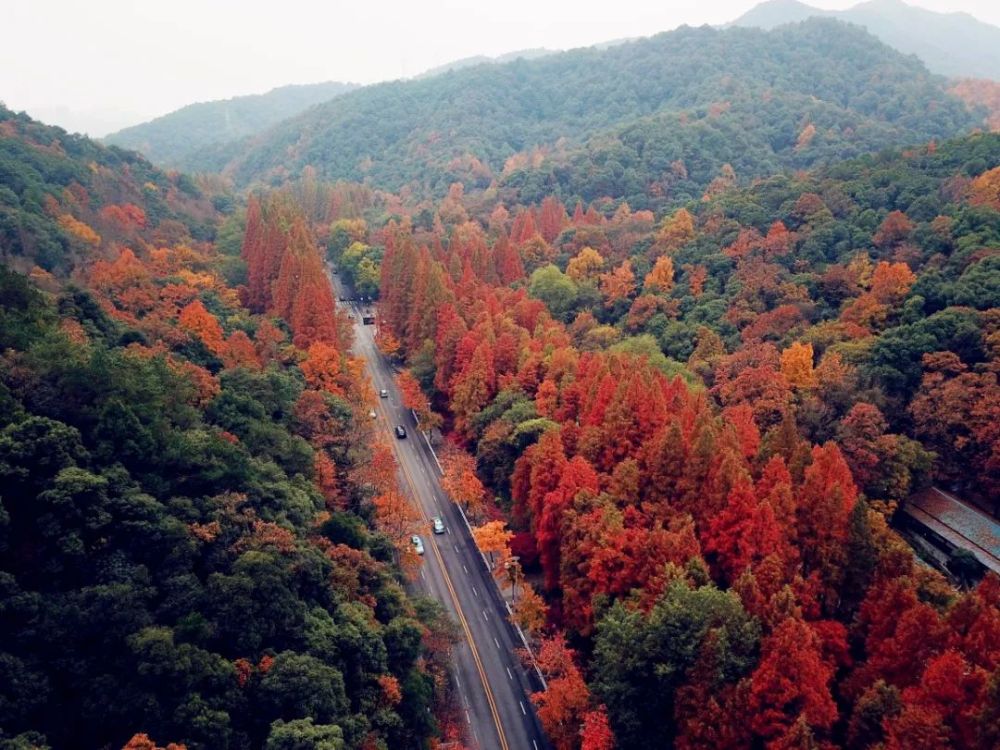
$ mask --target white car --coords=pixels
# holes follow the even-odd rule
[[[388,393],[387,389],[382,388],[384,389],[381,389],[379,394],[381,399],[382,398],[388,398]]]
[[[424,555],[424,551],[425,552],[423,543],[419,535],[413,535],[411,538],[411,542],[414,548],[415,552],[419,555]]]
[[[435,516],[432,520],[433,533],[439,535],[445,533],[445,528],[444,524],[442,520],[439,516]]]
[[[371,419],[375,419],[377,418],[377,414],[375,410],[371,409],[369,413],[369,415]]]

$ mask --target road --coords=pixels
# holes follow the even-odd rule
[[[442,603],[460,627],[463,641],[455,647],[453,678],[466,720],[470,747],[485,750],[546,750],[550,749],[528,695],[542,687],[533,669],[525,670],[514,650],[524,646],[517,631],[508,620],[509,614],[458,509],[441,489],[439,468],[428,443],[416,425],[412,413],[403,407],[392,369],[374,343],[374,325],[361,325],[361,310],[354,305],[354,355],[364,359],[374,390],[386,389],[389,398],[378,398],[377,418],[395,452],[403,488],[416,503],[425,525],[421,536],[426,550],[418,584],[422,590]],[[441,535],[432,534],[430,519],[440,515],[447,530]],[[396,424],[406,426],[408,438],[396,440],[392,431]],[[331,278],[338,298],[347,295],[336,275]]]

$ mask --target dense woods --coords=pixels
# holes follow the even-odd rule
[[[548,624],[535,623],[550,689],[537,697],[540,715],[556,748],[603,748],[614,747],[991,747],[995,741],[1000,625],[1000,581],[992,574],[963,592],[915,557],[889,524],[900,501],[931,481],[943,482],[995,509],[998,498],[997,282],[999,136],[982,136],[867,157],[799,177],[774,177],[744,191],[729,185],[660,219],[613,200],[568,209],[553,197],[530,207],[487,206],[469,217],[456,190],[440,206],[428,231],[405,217],[370,235],[383,248],[380,313],[406,355],[410,373],[442,413],[453,441],[471,453],[513,532],[506,546],[525,564],[529,581],[544,597]]]
[[[406,595],[400,565],[414,566],[392,526],[380,522],[378,493],[391,493],[395,480],[371,434],[367,412],[371,390],[346,352],[351,338],[337,316],[312,230],[289,195],[250,202],[245,221],[221,216],[201,188],[158,171],[137,156],[103,148],[5,112],[0,127],[4,180],[5,260],[14,265],[36,264],[27,276],[0,268],[0,746],[7,748],[153,747],[178,742],[189,748],[379,748],[416,746],[438,731],[435,715],[446,717],[444,680],[453,628],[435,604]],[[226,273],[243,279],[242,294],[225,280]],[[230,208],[232,199],[219,192],[214,206]]]
[[[183,167],[194,172],[205,171],[204,160],[218,149],[264,130],[315,105],[357,88],[356,84],[328,82],[315,84],[283,86],[263,94],[235,97],[231,99],[192,104],[146,123],[126,128],[105,137],[103,141],[108,144],[139,151],[156,164]]]
[[[196,109],[143,131],[167,151],[209,144],[189,158],[201,175],[162,171],[137,154],[50,128],[0,106],[0,748],[460,750],[469,730],[449,673],[460,632],[440,604],[414,594],[422,560],[410,540],[425,524],[398,480],[393,448],[376,434],[376,396],[326,272],[333,266],[349,294],[364,297],[375,346],[395,366],[401,404],[437,439],[441,488],[472,522],[471,538],[504,588],[547,687],[531,697],[555,750],[762,748],[769,750],[989,750],[1000,746],[1000,579],[961,551],[918,560],[903,531],[899,509],[912,494],[937,485],[1000,517],[1000,134],[971,131],[997,119],[996,83],[942,80],[856,27],[816,18],[773,30],[687,28],[624,44],[479,66],[347,92],[246,141],[215,142],[214,109]]]
[[[983,120],[946,92],[943,80],[930,76],[919,61],[891,50],[858,28],[820,18],[775,30],[687,28],[604,49],[591,48],[501,65],[482,65],[425,79],[381,84],[351,92],[303,113],[206,167],[224,169],[241,183],[270,182],[296,176],[306,164],[315,168],[322,179],[366,181],[376,188],[442,198],[452,182],[504,191],[505,202],[539,203],[548,194],[588,200],[607,195],[626,198],[635,209],[678,203],[700,195],[728,163],[743,183],[781,169],[804,167],[896,144],[956,135]]]

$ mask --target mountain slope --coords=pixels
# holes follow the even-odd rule
[[[518,50],[493,57],[485,55],[477,55],[456,60],[431,68],[413,78],[417,79],[429,78],[449,72],[483,64],[502,64],[519,59],[532,60],[553,54],[557,51],[544,48],[534,48]]]
[[[919,56],[931,71],[946,76],[1000,79],[1000,28],[980,21],[966,13],[939,13],[907,4],[898,0],[871,0],[842,11],[823,10],[794,0],[770,0],[756,6],[735,21],[732,25],[768,29],[784,24],[798,22],[813,16],[832,17],[863,26],[887,44],[902,52]]]
[[[140,151],[154,162],[174,166],[182,162],[186,156],[203,147],[239,139],[259,132],[318,103],[326,101],[355,88],[357,84],[334,82],[326,82],[317,84],[286,86],[274,89],[264,94],[236,97],[229,99],[192,104],[153,120],[112,133],[102,140],[106,143]]]
[[[232,198],[222,194],[210,196],[185,174],[166,174],[137,153],[103,145],[85,137],[43,124],[0,106],[0,262],[25,272],[36,265],[47,271],[67,273],[80,261],[92,259],[108,240],[131,244],[142,233],[150,242],[167,245],[183,236],[199,242],[212,238],[218,209],[232,208]]]
[[[262,315],[249,311],[228,271],[240,261],[242,222],[234,211],[228,218],[188,178],[165,174],[140,157],[0,109],[0,549],[0,748],[100,748],[175,748],[426,748],[442,709],[450,628],[437,606],[407,595],[395,559],[407,559],[410,532],[398,539],[373,522],[369,468],[374,437],[361,379],[345,366],[347,320],[336,313],[317,247],[292,196],[276,197],[265,206],[267,248],[278,261],[295,253],[298,270],[272,286],[282,299],[296,299],[296,316],[270,308]],[[34,267],[26,277],[9,266],[51,260],[51,272]]]
[[[511,156],[537,147],[572,146],[648,117],[708,108],[725,120],[728,100],[745,100],[751,109],[776,97],[794,97],[789,112],[815,101],[843,111],[831,120],[841,138],[854,142],[856,149],[871,150],[902,141],[920,141],[957,133],[971,126],[972,117],[917,60],[900,55],[858,28],[819,19],[769,32],[752,29],[685,28],[603,50],[583,49],[500,65],[479,66],[426,80],[386,83],[353,92],[316,107],[251,140],[225,170],[241,184],[281,180],[312,164],[322,178],[365,180],[393,191],[409,185],[418,193],[442,194],[451,182],[462,181],[467,188],[488,186]],[[793,118],[782,127],[792,127],[791,139],[804,124]]]

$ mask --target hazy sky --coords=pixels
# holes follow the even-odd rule
[[[533,47],[564,49],[625,37],[643,36],[685,25],[726,23],[756,4],[756,0],[466,0],[355,0],[0,0],[0,101],[50,123],[98,136],[194,102],[262,92],[279,85],[335,80],[367,83],[415,75],[430,67],[477,54],[493,55]],[[1000,26],[1000,4],[994,0],[911,0],[913,4],[939,11],[963,11]],[[856,0],[810,0],[811,5],[827,8],[849,8]]]

